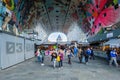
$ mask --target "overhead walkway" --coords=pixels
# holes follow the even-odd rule
[[[52,63],[50,61],[50,57],[46,56],[48,57],[45,57],[45,63],[44,61],[45,65],[43,66],[41,66],[40,63],[36,62],[36,58],[31,59],[19,64],[9,68],[0,71],[0,80],[119,80],[120,78],[120,69],[119,67],[117,68],[113,66],[110,67],[106,62],[106,61],[99,58],[96,58],[96,60],[90,60],[88,64],[86,65],[87,64],[82,64],[78,63],[78,59],[76,59],[72,58],[72,65],[67,64],[67,58],[65,58],[64,63],[64,67],[59,70],[58,68],[54,69],[53,70]]]

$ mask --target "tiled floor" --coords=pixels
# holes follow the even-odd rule
[[[78,59],[72,58],[72,65],[67,64],[67,58],[65,58],[64,63],[64,64],[63,68],[59,69],[58,68],[54,69],[53,70],[52,63],[50,61],[50,57],[45,57],[45,65],[43,66],[40,65],[40,63],[36,62],[36,58],[31,59],[19,64],[4,70],[1,70],[0,73],[0,80],[120,80],[120,68],[117,68],[113,66],[108,66],[105,60],[98,58],[95,59],[97,60],[90,60],[88,64],[86,65],[87,64],[82,64],[78,63]]]

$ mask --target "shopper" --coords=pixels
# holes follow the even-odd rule
[[[36,54],[38,62],[41,62],[40,51],[40,49],[37,49]]]
[[[51,60],[53,63],[53,68],[56,68],[56,62],[57,54],[54,50],[53,53],[51,55]]]
[[[68,47],[66,54],[68,58],[68,64],[71,64],[71,58],[74,56],[69,48]]]
[[[116,49],[113,49],[110,53],[111,58],[110,61],[109,65],[111,66],[112,62],[114,61],[114,62],[117,68],[118,66],[117,60],[116,57],[117,59],[117,54]]]
[[[63,66],[63,58],[64,54],[63,56],[64,52],[62,49],[58,52],[59,57],[60,55],[59,67],[60,68],[64,67]]]
[[[45,51],[43,50],[40,51],[41,59],[41,65],[44,66],[44,61]]]
[[[82,61],[82,57],[83,51],[80,47],[78,50],[78,57],[80,64]]]
[[[77,57],[78,52],[78,48],[76,47],[74,47],[73,52],[74,52],[74,56]]]
[[[93,48],[89,49],[91,50],[90,59],[96,60],[95,59]]]
[[[87,65],[89,57],[91,55],[91,51],[90,48],[87,48],[85,55],[85,62]]]
[[[111,49],[108,49],[106,53],[107,57],[108,64],[110,62],[111,56],[110,55]]]

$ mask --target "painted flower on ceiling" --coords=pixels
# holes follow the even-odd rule
[[[91,30],[90,34],[97,34],[101,29],[102,28],[107,27],[113,25],[113,24],[118,22],[120,18],[119,14],[120,10],[120,8],[118,4],[119,4],[118,1],[119,0],[92,0],[92,3],[87,4],[88,8],[86,11],[86,14],[87,18],[86,16],[87,19],[90,24],[90,26],[88,26],[92,29]]]

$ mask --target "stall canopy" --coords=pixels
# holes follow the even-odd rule
[[[111,47],[120,47],[120,39],[112,39],[108,41],[103,44],[105,47],[105,45],[109,45]]]

